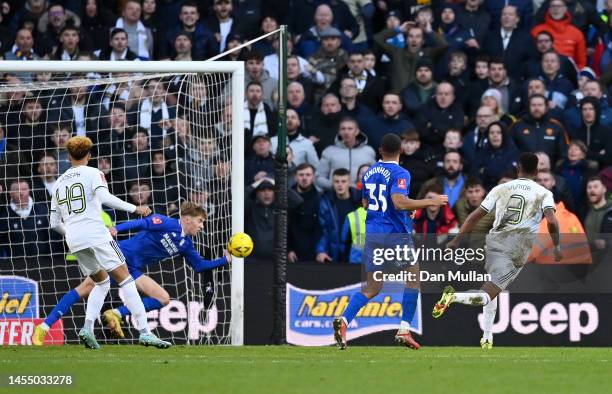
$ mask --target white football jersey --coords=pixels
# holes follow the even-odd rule
[[[520,178],[497,186],[492,189],[481,204],[481,208],[488,212],[495,210],[495,221],[490,233],[528,233],[533,234],[537,233],[541,222],[544,210],[548,208],[556,209],[552,192],[532,180],[524,178]]]
[[[112,238],[101,217],[102,208],[100,202],[94,195],[95,190],[102,187],[108,188],[104,174],[96,168],[85,166],[76,166],[65,171],[57,180],[53,188],[51,207],[51,211],[58,211],[65,225],[66,232],[65,237],[71,252],[75,252],[90,247],[109,242]]]

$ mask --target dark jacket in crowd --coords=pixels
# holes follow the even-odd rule
[[[386,81],[381,78],[373,76],[373,75],[366,71],[367,75],[366,79],[365,86],[358,95],[358,100],[369,107],[375,113],[381,110],[381,105],[384,96],[388,89],[386,85]],[[340,97],[340,84],[342,79],[346,77],[352,77],[347,70],[338,75],[330,87],[329,91],[334,93]]]
[[[603,97],[599,100],[593,97],[584,97],[581,102],[564,110],[562,120],[571,137],[573,131],[582,127],[581,104],[583,101],[592,103],[597,111],[597,123],[607,127],[612,127],[612,108],[609,104],[607,98]],[[582,141],[586,143],[586,139]]]
[[[305,137],[314,136],[320,139],[314,146],[319,156],[320,156],[323,150],[327,147],[334,144],[334,141],[339,129],[340,122],[343,116],[344,116],[342,112],[334,113],[325,115],[325,114],[320,113],[318,106],[310,115],[307,119],[307,124],[305,128],[306,132]]]
[[[50,253],[49,234],[49,224],[48,220],[49,214],[48,208],[45,202],[40,203],[34,203],[30,215],[24,219],[17,215],[10,206],[5,206],[0,208],[0,257],[15,257],[38,256]]]
[[[291,32],[296,35],[300,35],[310,28],[314,19],[316,9],[320,4],[324,3],[329,5],[333,14],[333,26],[338,28],[341,32],[349,30],[355,38],[359,32],[359,26],[355,18],[346,3],[342,1],[316,1],[292,0],[288,2],[287,23]]]
[[[521,152],[533,152],[542,151],[548,154],[551,163],[555,163],[559,159],[566,157],[568,138],[564,128],[556,119],[551,119],[546,115],[541,119],[535,119],[528,114],[525,118],[516,121],[510,128],[510,134],[514,141],[514,143]]]
[[[575,203],[578,208],[583,207],[585,203],[586,189],[586,184],[589,177],[596,174],[597,168],[598,166],[596,162],[589,160],[580,160],[576,162],[570,162],[569,159],[563,159],[557,164],[555,172],[565,179],[565,181],[571,193]]]
[[[348,261],[348,247],[341,241],[341,232],[346,215],[361,205],[361,193],[352,187],[350,190],[350,196],[348,200],[338,200],[334,191],[328,191],[321,197],[319,211],[319,221],[322,233],[316,249],[316,253],[326,253],[331,257],[334,262],[343,261]],[[339,207],[342,201],[353,208],[345,212],[340,212]]]
[[[532,37],[528,32],[515,29],[511,35],[505,51],[503,47],[503,39],[500,28],[489,31],[484,40],[483,45],[483,51],[493,58],[501,57],[503,60],[510,77],[516,79],[522,78],[527,72],[527,65],[532,57],[534,57],[536,50],[534,46]]]
[[[362,131],[368,136],[368,143],[377,153],[381,141],[384,135],[388,133],[392,133],[400,135],[408,129],[414,128],[414,124],[404,115],[400,113],[399,119],[390,119],[381,113],[378,116],[362,120]]]
[[[254,154],[248,157],[245,161],[245,184],[249,185],[255,182],[254,176],[261,171],[265,171],[267,174],[267,176],[273,178],[275,170],[274,163],[274,157],[270,152],[265,158],[258,156]]]
[[[432,156],[427,154],[422,148],[420,148],[411,155],[401,154],[400,156],[399,165],[408,170],[411,176],[410,183],[409,197],[415,200],[423,184],[424,183],[436,175],[435,167],[435,163],[432,162]]]
[[[524,66],[526,70],[526,78],[535,78],[542,74],[543,72],[541,64],[542,64],[542,56],[544,55],[536,51],[536,52]],[[559,54],[560,64],[560,68],[559,73],[565,75],[570,81],[575,86],[577,82],[577,70],[575,65],[571,59],[565,56]]]
[[[441,109],[433,97],[428,103],[419,110],[416,119],[417,129],[420,135],[420,141],[428,147],[435,147],[441,145],[444,140],[446,131],[451,128],[459,130],[462,130],[464,126],[464,113],[460,105],[454,104],[447,108]]]
[[[212,32],[205,27],[202,23],[198,23],[194,32],[188,33],[192,39],[192,50],[191,52],[193,60],[205,60],[218,54],[219,52],[219,44]],[[184,32],[181,24],[165,34],[163,45],[160,46],[160,58],[174,58],[176,55],[174,48],[174,42],[178,34]]]
[[[601,119],[601,107],[600,105],[602,101],[594,97],[586,97],[580,102],[580,107],[566,111],[566,115],[572,110],[577,113],[580,124],[577,126],[568,126],[568,133],[571,140],[578,139],[585,143],[588,149],[587,158],[599,162],[600,169],[612,163],[612,127],[602,124]],[[588,125],[582,120],[581,113],[581,107],[587,103],[592,104],[596,111],[595,121],[592,125]]]
[[[436,84],[434,83],[430,89],[425,90],[421,88],[414,82],[407,86],[401,91],[400,95],[402,99],[404,111],[410,116],[413,117],[418,113],[418,110],[430,100],[435,96]]]
[[[486,130],[481,130],[476,127],[472,127],[463,137],[463,144],[461,149],[464,154],[465,159],[472,163],[476,163],[477,162],[476,158],[482,153],[484,149],[487,144]]]
[[[314,261],[316,257],[316,248],[321,236],[321,229],[319,221],[319,208],[321,196],[314,186],[309,190],[303,193],[297,191],[297,186],[292,187],[301,197],[303,201],[292,213],[289,222],[289,249],[295,252],[299,261]]]
[[[267,206],[263,204],[257,199],[255,189],[250,186],[245,189],[245,232],[252,237],[254,245],[253,252],[251,258],[271,261],[274,257],[273,253],[274,245],[274,229],[275,219],[274,212],[276,205],[276,201]],[[290,213],[303,202],[300,195],[292,189],[288,189],[288,206]]]
[[[473,173],[482,179],[484,185],[487,190],[491,190],[497,183],[503,174],[510,170],[517,167],[518,158],[520,154],[510,141],[504,141],[503,145],[496,149],[487,143],[479,154],[475,157],[475,161],[472,166]]]

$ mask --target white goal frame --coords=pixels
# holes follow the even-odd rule
[[[244,63],[240,61],[67,61],[50,61],[46,60],[30,61],[2,61],[0,63],[0,73],[21,73],[25,72],[38,73],[44,72],[51,73],[87,73],[91,72],[104,73],[175,73],[179,74],[200,73],[231,73],[232,85],[232,164],[231,183],[232,205],[232,233],[244,232],[244,131],[243,111],[244,95]],[[231,311],[230,336],[232,345],[244,345],[244,264],[243,259],[233,257],[231,267]]]

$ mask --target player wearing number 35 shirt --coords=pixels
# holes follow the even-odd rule
[[[133,315],[140,333],[139,343],[146,346],[152,345],[161,348],[170,347],[170,343],[161,340],[151,333],[148,327],[146,313],[133,279],[129,272],[123,255],[116,243],[112,238],[101,217],[101,204],[109,207],[146,216],[152,212],[146,205],[138,207],[125,202],[110,194],[103,173],[96,169],[87,166],[91,156],[92,142],[88,137],[71,137],[66,144],[72,167],[59,177],[54,186],[52,194],[50,225],[54,230],[64,235],[70,251],[76,256],[82,273],[92,279],[95,285],[87,300],[85,323],[78,336],[88,348],[97,349],[101,348],[93,333],[94,323],[98,318],[106,296],[110,288],[109,273],[123,290],[125,303]]]
[[[348,326],[363,306],[380,292],[384,283],[382,276],[384,265],[375,260],[376,250],[393,249],[397,246],[411,245],[408,211],[427,207],[433,205],[445,205],[449,199],[443,194],[431,199],[415,200],[408,199],[411,178],[409,172],[398,164],[401,150],[401,140],[396,134],[388,134],[383,137],[379,150],[382,160],[371,166],[362,178],[363,189],[362,204],[367,211],[366,224],[366,237],[363,262],[367,277],[367,283],[361,292],[354,293],[342,316],[333,320],[334,336],[339,348],[343,349],[347,347],[346,335]],[[414,316],[418,302],[419,282],[407,280],[402,301],[402,314],[400,327],[395,337],[397,343],[417,350],[420,346],[410,335],[410,323]],[[414,264],[407,267],[402,263],[401,268],[418,277],[418,265]],[[394,259],[388,263],[397,263]]]
[[[446,287],[441,298],[434,307],[432,314],[434,318],[440,317],[451,304],[456,302],[474,306],[483,306],[483,328],[484,334],[481,340],[481,347],[488,349],[493,348],[492,329],[497,307],[497,295],[509,285],[518,275],[527,261],[543,217],[547,220],[548,230],[553,240],[555,260],[560,261],[562,257],[559,241],[559,227],[555,214],[555,205],[552,193],[532,180],[537,176],[538,157],[531,153],[522,153],[519,159],[518,179],[497,186],[491,190],[480,206],[466,220],[456,238],[446,246],[454,249],[458,246],[464,234],[468,233],[479,220],[491,211],[495,211],[495,223],[486,238],[486,256],[485,269],[490,274],[491,280],[483,284],[480,290],[457,292],[450,286]]]

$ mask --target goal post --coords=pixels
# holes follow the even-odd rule
[[[10,133],[11,126],[20,131],[25,105],[11,107],[11,101],[3,97],[14,92],[36,92],[34,99],[44,98],[45,105],[64,90],[64,96],[71,95],[69,87],[89,87],[88,103],[95,91],[101,97],[114,85],[113,93],[118,94],[120,82],[140,89],[140,96],[127,93],[128,100],[135,100],[135,106],[128,115],[137,120],[133,128],[136,134],[141,133],[143,102],[147,99],[142,92],[151,80],[159,80],[169,88],[162,95],[170,96],[170,79],[178,80],[173,97],[178,97],[175,107],[177,122],[181,110],[183,119],[189,126],[198,147],[206,144],[222,158],[206,157],[200,150],[194,154],[204,162],[215,163],[201,171],[212,171],[211,179],[201,191],[205,202],[212,194],[218,197],[217,215],[224,214],[212,233],[195,237],[194,242],[201,252],[205,250],[214,257],[219,257],[218,252],[228,241],[226,235],[244,231],[244,128],[243,113],[244,91],[244,62],[212,61],[161,61],[151,62],[129,61],[0,61],[0,73],[21,77],[27,74],[53,74],[52,79],[42,81],[22,77],[17,84],[1,83],[0,88],[6,107],[0,107],[0,124],[9,143],[19,137]],[[181,258],[182,267],[166,268],[153,265],[153,278],[175,276],[177,292],[184,292],[185,305],[171,304],[167,306],[178,316],[178,311],[184,312],[186,325],[180,334],[165,336],[171,340],[183,340],[188,344],[220,344],[243,345],[244,275],[243,259],[233,258],[230,268],[222,268],[216,273],[214,308],[220,303],[224,305],[214,323],[222,327],[199,337],[202,328],[210,317],[205,310],[200,280]],[[55,278],[55,270],[33,273],[34,266],[27,266],[22,270],[11,264],[0,266],[1,275],[9,275],[15,271],[31,273],[41,281],[64,281],[63,286],[45,284],[39,301],[40,318],[49,312],[53,301],[57,302],[64,289],[73,287],[82,279],[71,276],[67,272],[76,272],[68,265],[57,269],[65,273]],[[199,173],[192,173],[188,164],[180,164],[178,134],[178,125],[175,124],[176,179],[181,202],[190,198],[190,192],[205,181]],[[32,158],[32,162],[0,163],[7,170],[17,171],[16,178],[26,178],[32,184],[36,175],[34,168],[29,176],[19,173],[21,166],[35,168],[37,162]],[[206,103],[194,109],[181,109],[182,103],[191,103],[194,85],[204,86],[206,98],[198,98]],[[225,160],[222,164],[231,166],[229,183],[226,175],[215,175],[217,160]],[[214,127],[227,123],[226,135],[216,136]],[[152,134],[149,134],[148,161],[153,155]],[[127,172],[132,169],[126,164],[122,169],[123,182],[127,184]],[[102,74],[103,78],[87,79],[87,74]],[[43,125],[48,128],[45,142],[51,134],[51,123]],[[55,293],[52,298],[45,296],[45,288]],[[111,152],[111,158],[121,158],[121,152]],[[209,188],[225,187],[222,194]],[[213,243],[217,251],[212,253],[207,243]],[[111,294],[113,307],[120,301]],[[164,121],[168,120],[168,109],[164,109]],[[20,160],[28,152],[18,152]],[[163,186],[157,192],[169,193]],[[10,252],[11,245],[0,245]],[[161,326],[162,315],[155,315]],[[86,119],[100,124],[100,119]],[[76,110],[74,119],[63,119],[71,122],[76,120]],[[229,286],[229,294],[222,293]],[[106,102],[95,105],[111,105]],[[153,180],[141,178],[147,183]],[[18,112],[12,117],[10,111]],[[72,318],[69,313],[64,319]],[[164,145],[166,136],[164,127]]]

